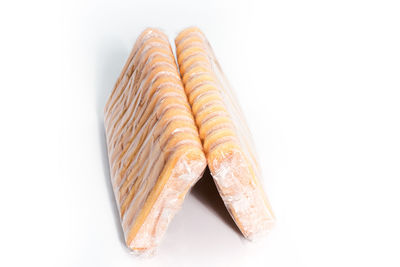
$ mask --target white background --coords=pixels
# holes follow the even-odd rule
[[[0,3],[0,167],[0,266],[400,266],[400,9],[397,1],[206,1],[9,1]],[[192,25],[199,26],[208,37],[222,66],[235,89],[254,136],[264,173],[264,184],[277,217],[277,226],[266,238],[255,243],[246,242],[237,231],[222,204],[209,177],[204,177],[188,196],[182,209],[172,222],[156,256],[150,259],[139,259],[128,253],[121,240],[121,232],[109,178],[102,120],[103,106],[136,38],[146,26],[162,28],[172,40],[181,29]]]

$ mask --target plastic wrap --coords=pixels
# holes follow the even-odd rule
[[[123,230],[127,246],[135,252],[151,252],[158,245],[172,218],[180,207],[187,192],[201,176],[206,166],[206,161],[191,110],[186,97],[172,51],[167,37],[157,29],[147,29],[139,36],[105,107],[105,123],[111,178]]]
[[[268,200],[260,183],[261,171],[256,156],[250,133],[233,92],[227,81],[205,36],[198,28],[192,27],[182,31],[175,40],[177,56],[181,75],[189,101],[197,124],[209,167],[220,194],[232,217],[245,237],[252,239],[269,231],[274,224],[275,218]]]

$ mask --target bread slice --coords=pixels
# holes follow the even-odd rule
[[[195,26],[182,31],[175,40],[177,56],[181,75],[189,101],[191,105],[199,131],[209,168],[222,198],[234,220],[245,237],[251,239],[270,230],[276,219],[260,182],[261,174],[260,168],[256,158],[250,134],[239,106],[225,77],[204,34]]]
[[[169,223],[174,215],[179,209],[187,192],[201,176],[206,166],[206,162],[198,132],[180,77],[168,39],[163,33],[155,29],[146,29],[138,38],[127,61],[105,106],[105,123],[111,178],[114,191],[127,246],[135,252],[148,252],[156,248],[165,232]]]

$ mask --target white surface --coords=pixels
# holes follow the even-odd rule
[[[0,4],[0,83],[0,116],[1,120],[0,143],[1,180],[0,189],[0,266],[400,266],[400,260],[400,48],[400,10],[398,1],[353,1],[224,1],[217,4],[212,1],[142,1],[68,1],[57,3],[50,1],[10,1]],[[212,183],[203,180],[188,197],[181,212],[174,218],[156,257],[143,260],[128,254],[121,241],[121,233],[109,180],[102,121],[103,106],[137,36],[147,26],[161,27],[173,39],[180,29],[195,24],[204,30],[237,94],[254,135],[265,176],[264,184],[277,216],[277,228],[265,239],[256,243],[248,243],[231,227],[232,222],[221,205]]]

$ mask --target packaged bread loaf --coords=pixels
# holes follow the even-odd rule
[[[269,231],[274,224],[275,218],[268,200],[261,185],[261,171],[256,156],[252,139],[241,110],[231,88],[228,83],[204,34],[195,26],[182,31],[175,40],[177,56],[182,80],[193,112],[210,170],[220,194],[232,217],[245,237],[251,239]]]
[[[105,108],[105,125],[111,177],[113,187],[127,246],[134,251],[139,252],[152,251],[159,243],[169,223],[181,205],[188,191],[201,176],[206,166],[206,162],[199,136],[182,84],[172,51],[167,37],[157,29],[146,29],[138,38],[109,98]]]

